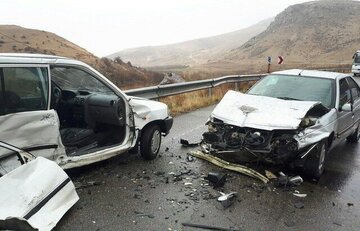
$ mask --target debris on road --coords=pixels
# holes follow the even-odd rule
[[[303,198],[307,196],[307,194],[293,193],[294,196],[298,197]]]
[[[275,186],[278,187],[289,187],[296,186],[300,185],[303,181],[302,177],[298,176],[296,176],[290,177],[281,172],[280,171],[280,176],[278,177],[276,183],[275,181]]]
[[[265,183],[269,183],[269,179],[258,172],[248,167],[241,165],[228,162],[212,155],[208,154],[206,154],[198,150],[199,151],[196,151],[190,152],[191,155],[208,161],[213,164],[226,169],[244,174],[251,177],[256,178],[260,180]]]
[[[303,209],[304,207],[304,206],[303,202],[299,202],[301,201],[297,202],[294,203],[294,207],[298,209]]]
[[[221,203],[224,208],[227,208],[233,204],[235,200],[237,193],[238,192],[232,192],[227,194],[220,192],[218,192],[222,195],[216,199]]]
[[[87,182],[75,182],[74,185],[75,183],[75,188],[78,189],[86,188],[100,185],[104,184],[106,182],[94,181],[89,181]]]
[[[227,174],[222,174],[213,172],[209,172],[206,178],[204,179],[206,179],[213,184],[213,187],[216,188],[224,186],[225,183],[227,178]]]
[[[180,139],[180,144],[181,144],[185,147],[195,147],[199,145],[201,143],[191,143],[187,140],[183,139]]]
[[[226,228],[217,227],[208,225],[197,224],[189,223],[182,223],[183,226],[188,227],[204,229],[220,231],[239,231],[238,229]]]
[[[265,170],[265,176],[269,179],[277,179],[277,176],[275,174],[268,170]]]
[[[188,154],[186,158],[186,161],[189,162],[193,162],[195,160],[194,157]]]

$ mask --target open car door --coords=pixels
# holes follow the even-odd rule
[[[61,218],[79,199],[74,186],[67,174],[54,162],[41,157],[34,158],[31,154],[7,144],[0,142],[0,168],[2,176],[0,178],[0,230],[20,230],[24,231],[31,230],[52,230]],[[3,165],[9,159],[14,159],[18,161],[21,166],[7,173]]]
[[[10,144],[22,150],[29,151],[36,156],[42,156],[55,161],[57,154],[65,154],[65,149],[61,142],[59,127],[59,121],[57,113],[53,110],[49,110],[50,106],[50,78],[49,65],[27,64],[0,64],[0,141]]]

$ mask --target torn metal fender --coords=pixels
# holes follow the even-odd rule
[[[67,174],[54,162],[38,156],[38,158],[19,167],[0,178],[0,230],[38,230],[43,231],[52,230],[61,218],[79,199],[74,186]]]
[[[252,169],[245,166],[228,162],[212,155],[208,154],[206,154],[198,150],[199,151],[196,151],[190,152],[190,155],[194,156],[201,159],[206,160],[213,164],[223,168],[243,174],[260,180],[265,183],[269,183],[269,179],[258,172]]]
[[[338,123],[337,116],[337,112],[335,108],[333,108],[326,114],[320,118],[316,121],[316,124],[301,131],[296,135],[294,137],[297,141],[299,145],[299,148],[303,148],[316,143],[324,139],[329,137],[333,131],[336,131],[337,123]]]
[[[130,97],[129,103],[133,110],[136,128],[141,129],[145,126],[150,122],[157,120],[163,120],[169,116],[168,113],[168,108],[166,104],[159,102],[143,98],[135,97]]]

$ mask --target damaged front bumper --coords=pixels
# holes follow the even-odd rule
[[[317,144],[317,142],[330,135],[329,133],[323,132],[318,132],[312,135],[307,134],[306,131],[299,132],[298,130],[271,130],[273,131],[243,127],[239,127],[227,124],[217,119],[213,119],[207,123],[208,127],[208,131],[203,134],[203,140],[201,147],[203,152],[213,154],[242,154],[248,156],[253,161],[262,161],[275,164],[297,163],[297,165],[301,166],[306,158],[305,158]]]

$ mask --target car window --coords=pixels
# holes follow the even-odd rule
[[[1,146],[0,147],[0,177],[6,174],[17,167],[21,166],[21,162],[20,162],[16,152],[14,151]]]
[[[339,83],[340,93],[339,104],[339,108],[341,108],[344,104],[352,102],[351,101],[351,95],[349,86],[346,80],[347,79],[341,79]]]
[[[48,82],[47,67],[4,67],[0,69],[1,90],[0,95],[0,115],[3,115],[11,113],[28,111],[41,110],[46,110],[48,103],[48,89],[49,87]]]
[[[257,83],[254,87],[250,89],[248,93],[250,94],[266,96],[277,98],[285,99],[289,99],[307,101],[314,101],[321,102],[325,106],[330,108],[334,107],[335,103],[335,93],[334,81],[331,79],[308,77],[305,76],[269,75]]]
[[[355,82],[354,80],[349,77],[347,78],[346,78],[348,82],[349,86],[350,87],[353,100],[354,101],[358,100],[360,97],[360,91],[359,87]]]
[[[113,93],[107,86],[92,75],[85,71],[77,68],[71,67],[58,67],[54,66],[56,67],[51,67],[51,75],[52,79],[61,89],[66,90],[84,90],[92,92],[109,93]]]

